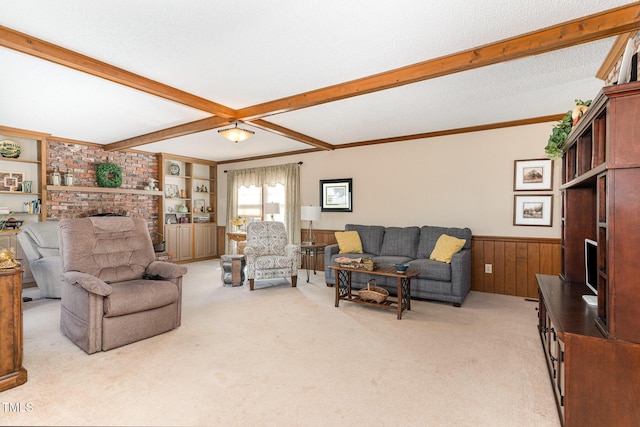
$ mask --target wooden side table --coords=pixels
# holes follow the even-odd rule
[[[16,269],[0,270],[0,392],[27,383],[27,370],[22,367],[23,351],[22,287],[21,276],[23,269]]]
[[[236,241],[238,245],[239,250],[236,252],[240,253],[244,253],[242,252],[244,251],[240,250],[240,246],[241,242],[246,242],[246,232],[227,232],[227,237],[228,241],[227,248],[227,254],[234,254],[232,244],[233,241]]]

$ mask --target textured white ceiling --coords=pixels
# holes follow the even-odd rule
[[[0,0],[0,24],[224,105],[236,109],[367,76],[504,39],[629,3],[624,1],[500,0],[473,2],[467,0],[343,1],[241,0],[233,3],[207,0],[112,0],[100,3],[77,0]],[[332,144],[336,144],[558,114],[571,108],[574,98],[592,98],[603,84],[594,77],[614,41],[610,39],[597,42],[270,117],[267,120]],[[0,125],[40,131],[62,137],[106,144],[202,118],[208,114],[0,47]],[[176,153],[214,160],[224,160],[304,149],[310,146],[257,129],[254,137],[240,144],[228,143],[214,130],[139,147],[144,150]]]

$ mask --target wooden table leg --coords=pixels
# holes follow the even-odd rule
[[[402,312],[404,299],[402,282],[402,278],[398,276],[397,281],[397,292],[398,300],[397,309],[398,307],[397,319],[401,320],[402,316]]]

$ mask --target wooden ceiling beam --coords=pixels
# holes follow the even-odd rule
[[[379,144],[437,137],[466,133],[477,132],[496,129],[557,121],[561,120],[566,115],[566,111],[565,113],[551,115],[496,123],[472,126],[468,127],[452,129],[400,136],[355,142],[336,145],[337,149],[351,148]]]
[[[158,131],[108,144],[103,146],[105,151],[113,151],[117,150],[130,149],[138,146],[173,138],[200,132],[231,124],[229,120],[225,118],[216,116],[211,117],[165,129]]]
[[[86,73],[120,84],[181,104],[225,118],[235,118],[235,110],[214,102],[141,76],[103,62],[5,27],[0,25],[0,46],[8,48]]]
[[[278,125],[264,120],[259,119],[246,123],[269,132],[277,134],[315,147],[324,150],[332,150],[336,147],[331,144],[324,142],[309,136]]]
[[[640,28],[640,1],[631,4],[567,22],[540,30],[471,49],[382,73],[327,87],[267,102],[238,110],[237,118],[243,120],[252,120],[291,111],[387,89],[486,66],[548,52],[628,32]]]

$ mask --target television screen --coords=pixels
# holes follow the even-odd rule
[[[585,239],[585,282],[588,288],[592,290],[595,295],[598,295],[597,280],[598,276],[597,255],[597,242],[589,239]],[[597,297],[590,295],[586,295],[582,297],[591,305],[597,305]]]

